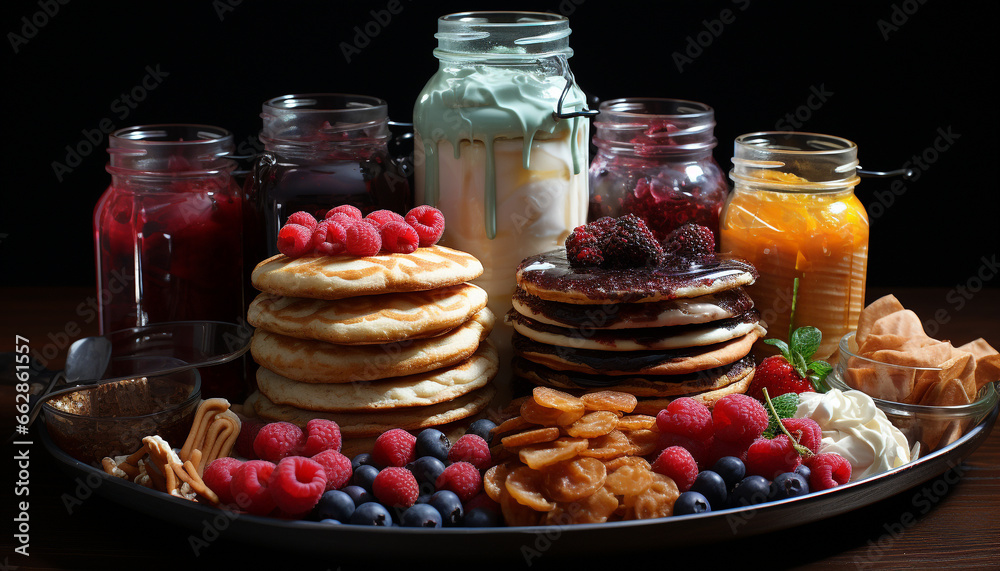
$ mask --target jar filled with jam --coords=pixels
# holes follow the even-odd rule
[[[869,232],[869,221],[864,207],[855,195],[854,188],[858,183],[857,146],[849,140],[822,134],[791,132],[761,132],[739,136],[735,142],[734,166],[730,174],[736,185],[726,204],[721,221],[721,250],[744,258],[755,265],[761,277],[747,289],[768,328],[769,336],[786,339],[793,327],[812,326],[822,331],[822,343],[815,354],[816,358],[829,359],[836,354],[841,337],[855,329],[864,301]]]
[[[277,253],[277,233],[291,213],[305,210],[322,220],[328,210],[339,205],[353,205],[366,213],[384,208],[404,215],[412,206],[413,199],[407,174],[391,156],[388,147],[391,136],[386,101],[370,96],[325,93],[289,95],[274,98],[263,104],[263,127],[260,136],[266,150],[257,156],[245,184],[247,227],[247,259],[258,261]]]
[[[659,98],[625,98],[606,101],[600,105],[593,142],[598,149],[589,170],[590,192],[588,220],[633,214],[642,218],[657,238],[662,240],[674,229],[686,223],[694,223],[711,228],[718,238],[720,214],[729,189],[722,170],[712,156],[712,149],[716,147],[714,109],[699,102]]]
[[[175,124],[130,127],[111,133],[109,143],[111,184],[98,201],[93,215],[101,334],[106,334],[142,326],[179,321],[217,321],[240,324],[244,321],[241,192],[232,175],[237,163],[230,157],[234,147],[233,135],[225,129],[207,125]],[[203,381],[206,395],[237,398],[245,389],[241,372],[234,369]]]

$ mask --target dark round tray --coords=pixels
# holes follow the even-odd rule
[[[316,522],[283,520],[235,513],[174,497],[108,475],[102,470],[75,460],[57,447],[45,431],[40,431],[42,443],[64,471],[75,477],[100,478],[102,483],[94,488],[97,494],[148,515],[187,528],[207,538],[221,537],[274,548],[328,555],[366,556],[392,546],[392,551],[414,557],[436,557],[445,552],[454,557],[493,553],[500,557],[518,557],[535,550],[553,554],[606,554],[614,551],[658,549],[717,543],[785,529],[825,519],[872,504],[929,481],[955,467],[985,441],[996,421],[999,409],[995,408],[988,416],[954,443],[927,456],[893,470],[869,478],[798,498],[721,511],[648,520],[542,527],[452,528],[431,529],[320,524]]]

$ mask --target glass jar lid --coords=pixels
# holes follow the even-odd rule
[[[273,151],[309,148],[314,150],[347,145],[365,146],[388,140],[391,136],[388,126],[388,113],[386,101],[376,97],[362,95],[331,93],[313,93],[309,94],[293,94],[272,98],[264,103],[262,109],[263,128],[260,137],[268,149]]]
[[[449,14],[438,19],[438,31],[435,35],[438,45],[433,54],[439,58],[460,59],[464,57],[519,60],[562,55],[570,58],[573,52],[569,46],[570,27],[568,19],[562,15],[537,12],[507,11],[485,11]]]
[[[201,174],[234,169],[236,165],[230,156],[234,150],[234,136],[227,130],[216,126],[195,124],[158,124],[156,125],[134,126],[117,130],[109,135],[109,149],[110,159],[107,171],[113,173],[132,171],[144,173]]]
[[[714,110],[706,104],[685,100],[662,98],[622,98],[602,102],[599,108],[600,114],[594,124],[595,128],[594,145],[613,152],[628,152],[643,156],[690,153],[709,150],[716,147]]]
[[[732,170],[729,177],[737,183],[768,190],[795,191],[816,191],[844,189],[857,185],[859,178],[857,171],[859,166],[856,143],[843,138],[817,133],[776,131],[744,134],[736,138]]]

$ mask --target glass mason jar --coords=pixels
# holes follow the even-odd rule
[[[390,156],[388,145],[391,136],[386,102],[380,98],[358,95],[322,93],[289,95],[274,98],[263,103],[263,127],[260,137],[266,150],[257,156],[245,184],[247,239],[246,258],[249,264],[277,254],[277,232],[291,213],[304,210],[322,219],[330,208],[345,204],[356,206],[365,213],[385,208],[404,215],[412,206],[413,200],[409,182],[403,170]]]
[[[690,222],[711,228],[718,239],[720,214],[729,189],[722,170],[712,156],[712,149],[716,147],[714,109],[702,103],[673,99],[651,98],[624,98],[601,103],[593,141],[598,150],[590,166],[590,198],[588,221],[607,216],[636,215],[644,219],[656,237],[662,241],[674,228]]]
[[[553,14],[522,12],[472,12],[447,15],[438,19],[438,47],[433,51],[441,64],[419,95],[414,110],[414,150],[416,201],[438,207],[445,215],[446,225],[441,244],[472,253],[482,262],[486,272],[475,282],[488,292],[490,308],[500,317],[508,311],[515,286],[515,268],[525,257],[560,247],[575,226],[585,223],[587,202],[588,125],[585,95],[576,84],[568,64],[570,27],[567,18]]]
[[[735,142],[734,167],[730,174],[736,185],[725,206],[721,223],[721,250],[747,259],[759,270],[760,278],[747,289],[768,328],[769,336],[787,340],[792,328],[809,325],[820,329],[824,337],[815,358],[828,359],[836,355],[840,338],[855,329],[864,302],[869,232],[869,221],[864,207],[853,192],[859,181],[856,144],[845,139],[822,134],[791,132],[760,132],[739,136]]]
[[[128,127],[110,134],[109,143],[111,184],[98,201],[93,215],[101,334],[160,323],[179,321],[218,321],[241,324],[245,318],[242,279],[242,215],[240,189],[231,176],[237,164],[230,156],[234,147],[233,134],[222,128],[204,125],[177,124]],[[245,388],[241,372],[236,365],[204,380],[205,394],[230,398],[240,397]]]

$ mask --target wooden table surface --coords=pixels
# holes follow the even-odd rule
[[[773,568],[985,568],[1000,569],[1000,430],[994,430],[985,442],[955,471],[860,510],[784,531],[736,540],[719,537],[714,544],[683,550],[657,550],[654,544],[647,553],[622,553],[617,557],[541,558],[532,566],[543,568],[651,565],[742,569],[752,565]],[[281,549],[280,536],[268,545],[251,545],[221,538],[196,555],[189,543],[190,530],[150,518],[95,495],[67,507],[66,498],[76,496],[78,483],[61,471],[34,436],[34,445],[30,447],[29,496],[16,498],[14,480],[18,471],[12,444],[5,444],[4,513],[15,514],[18,501],[30,500],[29,558],[16,553],[14,514],[6,518],[0,541],[0,569],[268,569],[387,569],[385,554],[394,552],[391,545],[365,559],[318,558]],[[4,340],[0,351],[12,351],[15,333],[30,338],[32,347],[53,356],[48,368],[59,368],[69,342],[82,335],[96,334],[97,325],[88,309],[94,291],[80,288],[33,288],[29,289],[0,289],[4,319],[0,327]],[[936,319],[940,331],[934,336],[960,344],[980,336],[1000,348],[1000,289],[990,288],[959,297],[954,290],[893,288],[892,293],[924,319]],[[524,560],[514,553],[509,561],[487,553],[474,560],[458,561],[441,552],[437,564],[461,565],[471,569],[525,567]],[[5,383],[2,422],[8,432],[14,413],[11,392]],[[403,553],[395,553],[404,565],[416,565]],[[888,290],[868,291],[870,301]],[[963,474],[955,481],[954,472]]]

